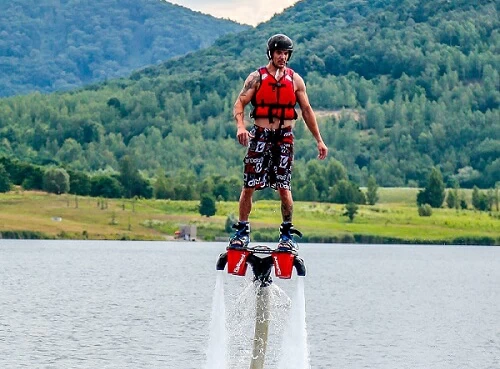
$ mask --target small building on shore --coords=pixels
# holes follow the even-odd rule
[[[196,225],[181,225],[180,230],[176,231],[175,233],[175,237],[182,240],[189,241],[196,241],[197,235],[197,229]]]

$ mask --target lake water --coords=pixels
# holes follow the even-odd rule
[[[219,243],[72,241],[20,241],[0,240],[0,368],[95,369],[134,369],[151,368],[204,369],[210,332],[211,309],[216,281],[215,261],[226,245]],[[328,245],[302,244],[300,253],[306,263],[308,274],[303,280],[310,365],[312,369],[470,369],[500,369],[500,247],[484,247],[352,245]],[[245,285],[247,279],[224,274],[224,281],[229,298]],[[298,282],[295,276],[291,281],[276,280],[275,284],[286,290]]]

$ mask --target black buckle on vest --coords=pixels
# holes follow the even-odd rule
[[[277,88],[275,87],[279,88],[284,87],[283,84],[280,83],[280,82],[276,82],[278,83],[274,83],[270,85],[273,87],[273,91]]]

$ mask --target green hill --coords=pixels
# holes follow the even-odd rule
[[[135,69],[161,62],[173,57],[209,46],[221,35],[249,28],[227,20],[219,19],[159,0],[95,0],[91,1],[73,0],[44,0],[36,1],[12,0],[0,2],[0,96],[7,96],[35,91],[49,92],[57,90],[67,90],[93,82],[127,75]]]
[[[300,199],[312,194],[317,199],[326,199],[335,178],[331,169],[341,164],[352,180],[364,186],[371,174],[381,186],[422,186],[432,166],[439,167],[447,185],[493,187],[500,179],[500,63],[498,51],[500,46],[499,19],[495,1],[446,1],[414,0],[346,1],[303,0],[268,22],[236,34],[221,36],[211,47],[137,71],[128,78],[110,80],[66,93],[46,95],[37,94],[0,100],[0,154],[32,163],[61,165],[70,169],[93,173],[104,171],[117,173],[120,169],[120,160],[128,154],[144,177],[153,178],[165,174],[187,186],[211,176],[240,177],[244,149],[235,143],[232,104],[248,73],[266,63],[265,44],[268,37],[277,32],[287,33],[297,43],[290,65],[305,78],[313,107],[321,114],[320,123],[324,139],[330,149],[330,158],[324,163],[313,160],[316,156],[315,144],[301,121],[296,124],[296,150],[295,193]]]

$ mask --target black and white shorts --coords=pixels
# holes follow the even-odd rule
[[[249,133],[254,137],[250,138],[248,150],[244,160],[244,187],[259,190],[268,187],[275,189],[291,189],[291,175],[293,163],[294,137],[291,126],[280,129],[270,129],[254,126]]]

